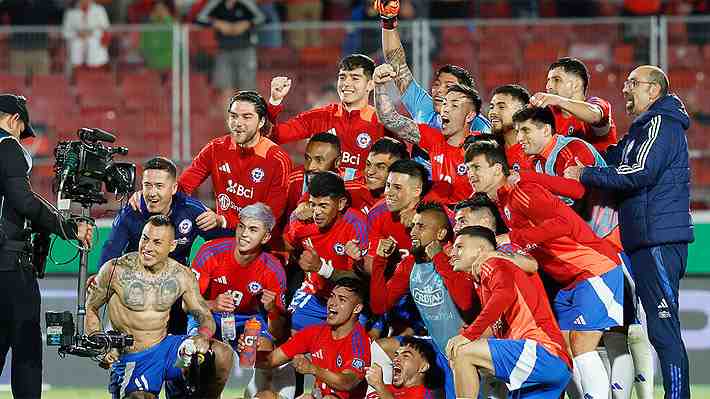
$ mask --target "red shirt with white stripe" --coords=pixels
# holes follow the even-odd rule
[[[596,124],[590,124],[582,121],[572,115],[566,116],[561,108],[556,106],[549,106],[555,118],[555,129],[557,133],[566,136],[572,136],[581,138],[590,143],[600,152],[604,152],[609,145],[616,144],[618,140],[616,124],[611,113],[611,106],[609,102],[598,97],[590,97],[585,101],[597,106],[602,111],[602,118],[600,122]]]

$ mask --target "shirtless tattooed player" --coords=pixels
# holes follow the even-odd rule
[[[215,356],[215,376],[208,378],[209,386],[200,388],[208,398],[219,398],[231,370],[233,360],[231,348],[211,338],[215,330],[215,323],[205,301],[200,294],[196,279],[190,269],[167,257],[176,247],[174,227],[168,218],[162,215],[150,217],[142,232],[138,252],[133,252],[109,261],[102,266],[96,279],[96,283],[89,291],[86,304],[85,331],[89,335],[102,329],[98,311],[103,305],[108,303],[109,318],[113,327],[117,330],[134,336],[134,345],[125,349],[120,353],[114,349],[103,359],[102,366],[111,368],[111,381],[108,388],[114,399],[129,398],[153,399],[158,397],[163,382],[183,379],[182,369],[175,367],[179,350],[185,341],[191,339],[194,343],[198,352],[204,354],[212,350]],[[184,309],[200,322],[197,336],[167,335],[167,324],[171,306],[182,297]]]

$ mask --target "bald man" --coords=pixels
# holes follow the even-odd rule
[[[687,263],[688,244],[694,240],[692,219],[690,215],[689,166],[686,133],[690,122],[682,101],[670,91],[669,79],[662,70],[653,66],[641,66],[632,71],[622,87],[627,113],[634,118],[628,133],[617,145],[609,147],[605,154],[607,167],[570,167],[565,172],[566,177],[579,180],[582,184],[612,190],[619,194],[619,222],[624,250],[631,260],[631,268],[636,284],[636,292],[646,312],[648,331],[651,342],[660,358],[666,399],[681,399],[690,397],[687,354],[682,340],[678,312],[678,299],[679,281],[684,275]]]

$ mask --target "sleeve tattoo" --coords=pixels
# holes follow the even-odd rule
[[[387,92],[385,83],[375,86],[375,95],[376,111],[379,119],[386,129],[396,134],[402,139],[414,144],[418,144],[420,140],[420,133],[417,124],[412,120],[398,113],[390,97]]]
[[[406,62],[406,54],[404,49],[400,42],[398,46],[391,50],[385,51],[385,57],[387,61],[394,69],[396,73],[395,81],[400,93],[404,93],[413,80],[413,75]]]

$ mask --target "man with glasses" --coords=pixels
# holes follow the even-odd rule
[[[623,247],[631,259],[632,272],[636,281],[636,291],[645,309],[650,340],[660,358],[666,398],[690,398],[688,359],[682,339],[678,314],[678,299],[679,281],[684,275],[687,262],[688,244],[694,240],[693,227],[689,207],[690,200],[688,148],[686,134],[690,120],[680,99],[669,91],[669,80],[661,68],[645,65],[632,70],[624,84],[623,91],[627,113],[634,118],[628,133],[617,145],[609,147],[605,154],[607,167],[590,167],[572,166],[566,169],[564,176],[578,180],[584,185],[614,190],[619,194],[619,220]]]

